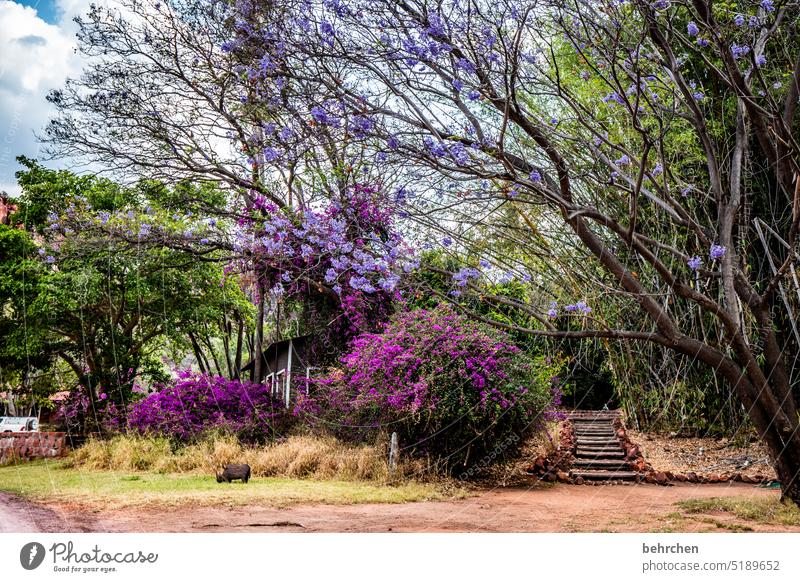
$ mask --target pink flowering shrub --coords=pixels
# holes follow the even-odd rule
[[[404,451],[430,456],[451,469],[482,462],[498,442],[520,443],[524,434],[537,427],[546,416],[553,413],[558,393],[554,383],[559,367],[544,357],[531,358],[509,342],[507,335],[455,313],[450,307],[442,306],[432,310],[422,309],[396,314],[381,333],[365,333],[354,339],[349,353],[341,359],[341,370],[311,384],[309,396],[299,400],[296,410],[308,420],[332,427],[339,436],[363,439],[371,433],[398,431]],[[512,446],[501,455],[508,456],[514,451]]]
[[[187,370],[181,372],[174,384],[167,385],[130,406],[127,416],[127,427],[129,431],[144,434],[153,434],[185,441],[193,440],[212,430],[227,432],[235,435],[245,442],[260,442],[270,439],[278,432],[283,432],[287,419],[282,403],[271,395],[268,386],[245,381],[229,380],[223,377],[197,373]]]

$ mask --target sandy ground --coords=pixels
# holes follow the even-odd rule
[[[557,485],[545,488],[509,488],[490,490],[462,500],[399,504],[325,505],[303,505],[286,508],[262,506],[230,507],[143,507],[121,510],[97,510],[65,504],[50,504],[46,507],[34,506],[5,495],[0,500],[2,506],[14,508],[12,513],[21,514],[22,521],[16,521],[14,527],[35,527],[42,531],[148,532],[266,532],[271,531],[300,532],[638,532],[665,531],[729,531],[746,527],[756,531],[800,531],[800,527],[767,526],[741,522],[729,514],[701,515],[681,519],[674,504],[680,500],[721,496],[742,496],[747,497],[778,496],[778,492],[743,484],[688,485],[682,483],[667,487],[651,485],[581,486]]]
[[[0,492],[0,533],[45,532],[56,532],[73,531],[78,532],[89,531],[80,525],[67,522],[62,516],[62,512],[53,510],[44,506],[24,501],[13,495]]]
[[[766,447],[761,442],[753,442],[745,446],[736,446],[727,439],[699,438],[686,438],[663,436],[650,433],[641,433],[628,429],[628,434],[633,442],[640,445],[645,458],[656,470],[683,473],[691,471],[703,475],[740,472],[752,476],[759,475],[775,479],[775,472],[771,465]]]

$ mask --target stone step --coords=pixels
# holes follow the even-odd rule
[[[581,477],[585,480],[620,480],[631,481],[636,480],[638,473],[631,471],[571,471],[570,475],[574,478]]]
[[[624,453],[624,450],[617,448],[580,447],[579,447],[580,448],[576,449],[579,453],[595,454],[602,453],[615,453],[620,452]]]
[[[608,425],[595,425],[577,426],[573,425],[573,432],[577,433],[582,432],[615,432],[614,426]]]
[[[620,411],[592,411],[574,410],[567,413],[566,416],[569,420],[582,419],[613,418],[617,418],[621,416]]]
[[[613,432],[606,431],[602,432],[597,432],[585,433],[587,432],[573,433],[578,438],[594,438],[598,439],[603,438],[616,438],[616,434]]]
[[[594,469],[605,470],[628,470],[629,466],[626,461],[618,459],[577,459],[573,461],[573,467],[582,470]]]
[[[582,436],[577,439],[579,443],[596,444],[608,444],[619,445],[619,439],[615,437],[588,437]]]
[[[613,458],[624,459],[625,455],[625,452],[621,450],[613,451],[588,451],[584,449],[577,449],[575,456],[577,458],[591,459],[606,458]]]
[[[582,449],[609,449],[616,450],[621,448],[617,442],[610,442],[605,444],[601,443],[589,443],[578,441],[576,447]]]
[[[574,428],[573,433],[614,433],[616,432],[613,427],[607,426],[609,427],[580,427]]]

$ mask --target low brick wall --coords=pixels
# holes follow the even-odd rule
[[[13,461],[28,460],[42,458],[53,458],[62,456],[65,452],[65,432],[7,432],[0,434],[0,464],[9,463]]]

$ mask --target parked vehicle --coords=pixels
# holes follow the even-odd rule
[[[0,417],[0,432],[38,432],[39,428],[39,423],[37,417],[10,417]]]

